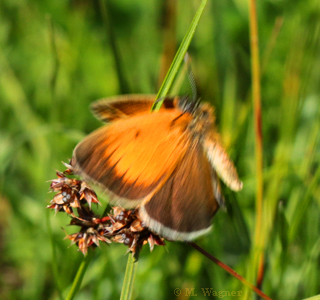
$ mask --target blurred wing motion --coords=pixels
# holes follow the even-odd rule
[[[103,100],[93,104],[92,109],[95,115],[103,121],[111,123],[95,131],[78,144],[74,151],[71,163],[75,171],[86,179],[99,183],[106,190],[111,194],[114,203],[125,208],[132,208],[139,207],[139,215],[145,226],[157,233],[171,240],[191,240],[207,232],[211,226],[211,220],[217,210],[224,202],[217,174],[232,190],[239,190],[243,187],[232,162],[218,141],[217,135],[213,129],[214,117],[212,116],[213,110],[208,104],[196,109],[182,111],[178,107],[194,107],[185,104],[178,98],[165,98],[164,104],[158,112],[150,113],[156,95],[129,95],[120,97]]]
[[[226,152],[223,147],[215,137],[214,139],[214,134],[208,134],[205,138],[203,144],[204,144],[204,148],[206,152],[210,162],[212,166],[224,183],[231,189],[235,191],[240,191],[243,185],[241,181],[239,180],[237,172],[235,167],[233,163]]]
[[[123,118],[143,113],[150,112],[154,102],[156,98],[156,95],[124,95],[118,97],[102,99],[95,102],[91,105],[91,109],[94,115],[100,120],[104,122],[111,122]],[[163,103],[161,110],[173,109],[175,105],[174,102],[174,98],[166,98]]]

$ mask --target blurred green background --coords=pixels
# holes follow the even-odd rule
[[[126,93],[156,93],[163,78],[200,2],[196,0],[100,0],[32,0],[1,0],[0,5],[0,278],[0,299],[59,299],[58,289],[66,297],[83,256],[64,236],[63,227],[71,234],[76,228],[67,227],[69,220],[66,214],[57,214],[45,208],[54,194],[48,194],[49,180],[55,178],[55,169],[65,170],[60,161],[67,161],[76,143],[99,125],[88,109],[89,104],[98,98]],[[320,69],[320,0],[258,0],[259,31],[262,72],[262,98],[264,161],[264,225],[265,255],[263,291],[274,299],[303,299],[320,293],[320,191],[319,187]],[[244,189],[236,194],[223,187],[228,211],[220,211],[215,218],[213,231],[196,242],[246,278],[253,267],[251,251],[255,226],[255,194],[256,182],[253,115],[251,95],[248,0],[209,0],[189,50],[200,96],[215,106],[219,131],[244,183]],[[215,291],[239,291],[246,295],[242,284],[186,244],[168,242],[166,247],[157,247],[151,254],[147,247],[141,252],[134,288],[134,299],[206,299],[201,288],[211,288]],[[125,245],[114,244],[95,249],[95,256],[85,275],[82,288],[75,299],[118,299],[121,291],[127,258]],[[187,296],[186,288],[193,289],[197,297]],[[183,291],[178,298],[174,293],[176,287]],[[54,277],[54,264],[58,275]]]

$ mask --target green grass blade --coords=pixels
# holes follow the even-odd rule
[[[261,92],[261,85],[260,64],[258,34],[258,20],[256,4],[256,0],[250,0],[249,3],[250,39],[251,65],[252,91],[252,98],[254,111],[253,112],[255,135],[255,150],[256,172],[257,181],[256,182],[256,211],[255,230],[252,248],[251,266],[249,270],[249,281],[253,282],[257,281],[257,285],[260,286],[264,276],[264,253],[263,249],[264,245],[263,242],[264,238],[262,229],[263,221],[263,150],[262,123]],[[247,290],[244,299],[250,299],[251,293]]]
[[[76,295],[80,287],[87,268],[90,263],[93,256],[93,251],[90,251],[90,248],[86,256],[84,257],[82,262],[79,268],[75,278],[72,285],[71,289],[66,299],[66,300],[70,300],[74,299],[75,295]]]
[[[161,106],[164,99],[163,98],[167,95],[179,69],[195,32],[197,26],[207,3],[207,0],[202,0],[202,1],[196,13],[186,34],[176,54],[168,72],[161,86],[157,95],[157,99],[162,99],[162,101],[158,101],[153,105],[152,110],[156,111],[160,109]]]
[[[120,300],[127,300],[131,299],[132,295],[134,280],[138,262],[132,254],[130,253],[128,256],[128,258],[125,275],[122,290]]]

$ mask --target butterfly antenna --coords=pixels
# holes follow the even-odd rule
[[[194,102],[198,102],[197,95],[197,90],[195,81],[194,76],[191,65],[191,59],[188,53],[189,52],[187,52],[184,59],[186,64],[187,64],[188,70],[188,77],[191,89],[192,95],[192,99]]]

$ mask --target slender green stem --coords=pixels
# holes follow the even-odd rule
[[[71,289],[66,299],[67,300],[71,300],[74,298],[78,291],[81,285],[82,281],[83,278],[87,268],[93,256],[93,251],[90,249],[89,249],[87,254],[83,259],[77,273],[72,285]]]
[[[252,91],[252,97],[254,109],[253,115],[255,128],[255,144],[256,166],[256,175],[257,179],[256,184],[256,216],[255,233],[253,247],[253,258],[252,267],[255,274],[258,269],[258,284],[262,283],[263,273],[263,255],[262,220],[263,186],[263,148],[262,125],[261,96],[260,73],[259,42],[258,44],[258,26],[257,19],[256,0],[249,0],[250,16],[250,39],[251,61]]]
[[[157,101],[153,106],[152,110],[158,111],[161,106],[165,96],[167,95],[174,80],[181,64],[187,51],[194,34],[197,26],[201,17],[207,2],[207,0],[202,0],[202,1],[196,13],[186,34],[176,54],[168,72],[161,86],[157,95],[157,99],[162,99],[162,101]]]
[[[257,203],[256,238],[260,235],[261,228],[262,212],[263,184],[263,175],[262,171],[263,167],[263,146],[262,144],[263,140],[262,133],[262,123],[261,100],[260,71],[259,47],[258,42],[258,30],[256,10],[256,4],[255,0],[250,0],[250,37],[251,59],[252,85],[252,97],[254,108],[255,135],[256,166],[257,178],[257,184],[256,188],[257,196]]]
[[[132,296],[132,295],[134,280],[137,268],[138,261],[138,257],[130,253],[128,256],[127,264],[126,269],[123,285],[121,294],[120,299],[121,300],[130,300]]]

